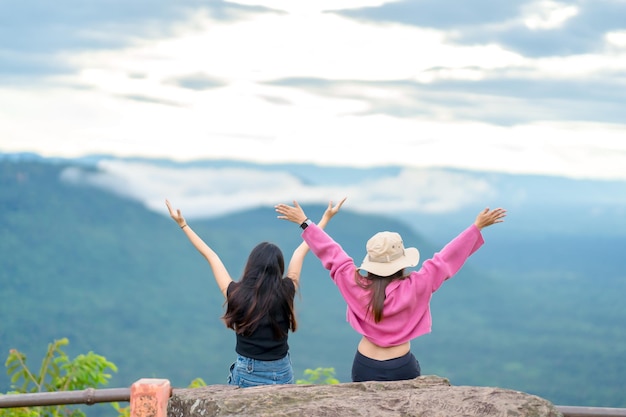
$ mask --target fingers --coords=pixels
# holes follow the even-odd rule
[[[504,217],[506,217],[506,210],[502,208],[497,208],[491,211],[488,206],[478,214],[474,223],[479,229],[498,223],[504,222]]]
[[[492,211],[491,214],[496,217],[501,217],[506,215],[506,210],[501,208],[497,208]]]
[[[500,208],[493,210],[494,221],[495,223],[499,223],[504,221],[504,217],[506,217],[506,210],[501,208]]]
[[[283,204],[279,204],[275,206],[276,213],[277,212],[284,215],[288,213],[290,208],[288,205]]]
[[[275,206],[275,211],[281,215],[276,216],[279,219],[286,220],[290,220],[290,215],[295,208],[289,206],[285,204],[279,204]]]
[[[505,216],[506,214],[506,210],[502,208],[498,208],[491,210],[487,207],[479,214],[483,215],[492,216],[497,216],[495,217],[501,216]]]
[[[299,218],[303,216],[301,215],[307,216],[302,208],[296,200],[293,200],[293,207],[283,203],[274,205],[275,211],[280,214],[276,217],[279,219],[289,220],[294,221]],[[339,210],[345,201],[346,201],[347,197],[344,197],[338,204],[334,205],[332,200],[330,200],[326,209],[324,216],[331,217],[335,215]]]
[[[493,210],[485,212],[485,217],[491,224],[503,222],[504,221],[504,217],[506,217],[506,210],[502,208],[498,208]]]
[[[174,214],[174,212],[169,201],[166,198],[165,202],[169,212],[172,217]],[[180,213],[179,214],[180,216]]]
[[[347,197],[344,197],[337,205],[333,205],[333,201],[331,199],[329,202],[327,209],[327,211],[332,213],[333,214],[337,213],[340,209],[344,202],[346,201]]]

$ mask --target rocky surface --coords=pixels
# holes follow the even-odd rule
[[[215,385],[191,389],[174,389],[168,404],[168,417],[228,417],[232,416],[315,417],[361,417],[413,416],[428,417],[497,416],[506,417],[563,417],[553,404],[542,398],[518,391],[489,387],[451,386],[447,379],[434,376],[422,376],[415,379],[406,381],[351,383],[335,385],[278,385],[247,388],[243,389],[226,385]]]

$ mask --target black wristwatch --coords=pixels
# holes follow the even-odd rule
[[[300,228],[303,230],[304,230],[311,224],[311,220],[307,218],[304,222],[300,224]]]

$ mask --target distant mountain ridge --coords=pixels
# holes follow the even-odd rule
[[[219,321],[223,304],[208,267],[168,217],[146,209],[144,205],[98,188],[72,185],[59,180],[61,171],[75,164],[97,170],[96,164],[41,158],[4,158],[0,156],[0,309],[0,353],[16,347],[37,361],[52,338],[69,337],[71,354],[96,351],[116,363],[120,369],[111,386],[127,386],[139,377],[164,377],[181,387],[197,376],[211,383],[222,383],[233,355],[234,335]],[[543,216],[542,223],[567,223],[557,196],[545,194],[544,201],[532,201],[536,211],[522,222],[514,209],[504,225],[485,231],[486,244],[451,281],[433,296],[433,333],[415,340],[412,345],[425,373],[449,377],[454,385],[486,385],[517,389],[542,396],[558,404],[615,407],[626,407],[622,376],[626,370],[626,313],[621,305],[626,283],[621,223],[611,229],[600,221],[568,233],[557,227],[539,235],[540,227],[524,233],[521,225]],[[296,300],[301,328],[289,338],[296,373],[308,368],[334,366],[341,381],[349,381],[350,367],[358,337],[345,322],[345,304],[318,261],[310,254],[305,263],[301,293]],[[385,216],[354,213],[348,205],[327,229],[357,261],[363,256],[365,239],[382,229],[400,231],[406,243],[419,248],[424,260],[473,220],[474,213],[405,216],[399,220]],[[238,277],[249,250],[261,240],[275,241],[288,254],[300,241],[299,231],[290,223],[278,221],[271,207],[260,207],[213,219],[193,221],[194,229],[216,249],[233,275]],[[600,208],[606,212],[624,210],[619,195],[587,201],[582,196],[620,188],[620,183],[582,182],[580,197],[567,193],[566,205],[581,200],[569,213],[589,213],[596,203],[611,200]],[[538,194],[548,179],[496,176],[502,184],[517,184]],[[301,168],[301,176],[311,182],[325,181],[322,167]],[[314,220],[322,214],[323,206],[306,207]],[[553,179],[564,188],[574,187],[574,180]],[[8,379],[0,374],[0,391],[8,391]],[[614,215],[599,219],[616,222]]]
[[[524,175],[437,168],[430,168],[421,171],[456,173],[470,180],[483,181],[494,190],[484,204],[499,205],[510,210],[506,233],[527,234],[532,235],[536,233],[579,236],[626,236],[626,181],[593,180],[533,175]],[[157,167],[182,168],[235,168],[286,172],[299,178],[303,184],[334,186],[356,185],[366,190],[371,182],[381,177],[397,175],[407,167],[391,166],[365,168],[326,166],[310,164],[262,164],[242,161],[222,160],[203,160],[188,162],[177,162],[162,159],[116,158],[106,155],[92,155],[74,159],[56,158],[46,158],[30,153],[0,154],[0,160],[11,161],[38,162],[75,165],[88,169],[95,169],[100,161],[115,159],[132,162],[144,162]],[[408,225],[437,239],[446,237],[451,233],[455,233],[476,215],[477,209],[483,207],[476,204],[440,213],[431,213],[395,210],[391,215],[402,220]],[[416,190],[407,189],[405,194],[410,195]]]

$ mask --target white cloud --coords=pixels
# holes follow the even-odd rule
[[[416,105],[415,91],[401,87],[377,87],[376,81],[415,81],[423,83],[446,80],[476,81],[485,79],[542,80],[551,79],[581,82],[626,70],[622,31],[608,34],[606,43],[619,48],[605,54],[530,59],[496,45],[459,46],[453,42],[453,33],[400,25],[379,25],[347,19],[322,10],[381,4],[376,0],[361,1],[320,2],[290,13],[264,13],[234,22],[222,22],[200,12],[172,29],[173,37],[138,41],[123,49],[89,51],[62,56],[77,69],[77,74],[48,78],[38,85],[0,88],[0,150],[6,152],[33,151],[48,156],[77,156],[92,153],[180,160],[233,158],[261,162],[296,162],[359,166],[398,164],[411,167],[446,166],[482,170],[598,178],[626,178],[624,150],[625,125],[553,120],[506,127],[489,123],[490,111],[532,112],[536,103],[501,91],[479,97],[464,93],[435,92],[422,105],[425,111],[405,118],[371,112],[369,100],[384,100],[399,108]],[[536,20],[535,27],[552,28],[572,17],[574,10],[561,2],[539,1],[526,10],[525,17]],[[292,77],[351,81],[353,86],[333,91],[332,97],[313,85],[306,90],[267,82]],[[208,90],[191,90],[171,81],[201,73],[224,82]],[[459,120],[453,103],[481,101],[471,109],[473,122]],[[282,9],[296,8],[296,2],[250,0],[245,3]],[[360,86],[357,81],[374,81]]]
[[[309,2],[306,1],[296,2],[288,0],[230,0],[231,3],[254,6],[262,6],[274,9],[286,11],[293,14],[312,13],[333,10],[339,10],[366,7],[377,7],[394,1],[376,0],[321,0]]]
[[[524,6],[524,23],[529,29],[536,30],[548,30],[560,28],[570,19],[579,14],[579,7],[549,0],[539,0]]]
[[[389,176],[365,182],[339,186],[330,184],[306,184],[287,170],[275,170],[232,168],[165,167],[157,164],[116,160],[103,160],[98,164],[99,171],[86,170],[76,167],[66,169],[62,174],[62,180],[75,185],[94,186],[143,203],[147,208],[167,216],[164,200],[168,199],[189,218],[213,217],[260,206],[272,207],[281,202],[291,203],[294,199],[301,203],[327,204],[329,200],[336,202],[348,196],[350,210],[363,212],[384,214],[413,212],[436,213],[453,211],[484,199],[494,193],[489,184],[460,173],[411,169],[402,170],[397,176]]]
[[[87,52],[72,57],[72,62],[83,69],[82,76],[84,82],[106,90],[137,88],[158,88],[161,80],[176,75],[208,71],[214,76],[226,78],[235,83],[251,83],[285,77],[314,77],[336,79],[374,80],[407,78],[417,71],[439,65],[450,65],[452,61],[460,65],[470,65],[480,60],[485,66],[495,59],[502,60],[495,53],[477,55],[478,48],[467,48],[468,52],[454,51],[445,45],[445,35],[437,31],[399,25],[378,26],[354,21],[332,14],[315,13],[303,15],[264,14],[252,19],[231,23],[224,23],[203,15],[194,16],[194,26],[181,28],[177,37],[139,43],[124,50]],[[126,74],[147,73],[147,78],[137,80]]]
[[[612,46],[617,48],[626,49],[626,30],[621,30],[623,31],[618,31],[608,32],[605,36],[607,43]]]

